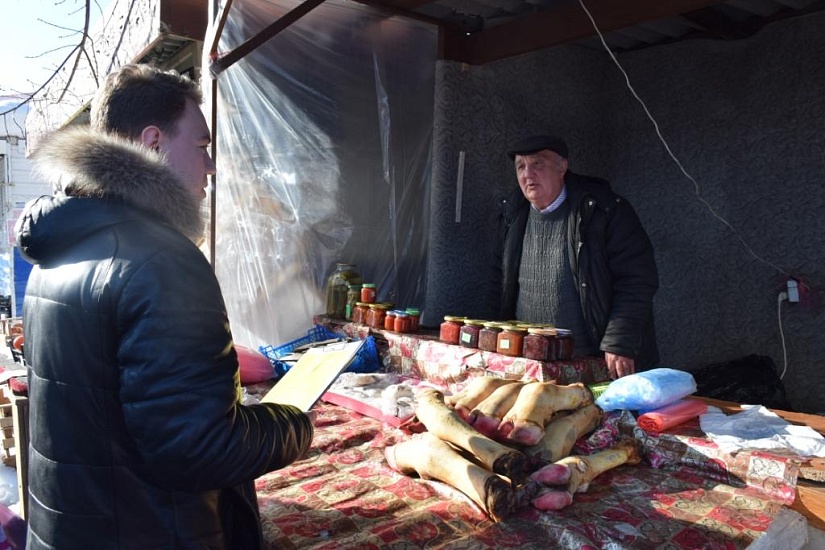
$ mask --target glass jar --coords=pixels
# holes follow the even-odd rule
[[[498,322],[485,322],[479,332],[478,348],[484,351],[495,352],[497,348],[497,337],[501,330],[502,323]]]
[[[353,284],[348,284],[347,300],[345,310],[345,314],[344,318],[347,320],[352,320],[353,310],[354,312],[355,305],[358,301],[361,293],[361,285]]]
[[[556,345],[554,346],[556,353],[556,360],[568,360],[573,357],[575,348],[575,341],[571,330],[565,329],[556,329]]]
[[[326,314],[332,318],[337,319],[345,319],[348,288],[350,284],[358,285],[362,285],[362,280],[354,264],[341,263],[337,263],[335,271],[330,275],[327,281],[326,294]]]
[[[479,334],[484,322],[485,321],[472,319],[466,319],[459,330],[459,344],[464,347],[473,348],[478,348]]]
[[[394,322],[394,331],[401,333],[406,333],[410,332],[410,326],[409,315],[404,311],[396,311]]]
[[[376,300],[376,285],[373,283],[366,283],[361,287],[360,296],[360,301],[368,303],[374,303]]]
[[[407,308],[406,312],[409,317],[410,323],[410,327],[409,332],[414,333],[418,332],[419,328],[420,318],[420,310],[417,308]]]
[[[369,309],[369,304],[362,302],[356,302],[355,306],[353,310],[352,318],[352,322],[362,324],[366,324],[366,320]]]
[[[513,357],[518,357],[522,355],[524,337],[526,333],[526,329],[513,325],[505,325],[497,336],[497,346],[496,353]]]
[[[532,327],[527,329],[527,333],[524,338],[523,345],[523,356],[526,358],[545,362],[550,361],[554,351],[556,331],[555,330],[543,328]]]
[[[368,304],[369,309],[366,316],[366,324],[373,328],[384,328],[386,313],[391,308],[387,304],[381,303],[374,303],[372,304]]]
[[[395,329],[395,319],[398,311],[392,310],[388,310],[385,315],[384,320],[383,327],[385,330],[394,331]]]
[[[444,317],[444,320],[440,326],[439,338],[441,342],[457,345],[459,342],[459,333],[464,321],[465,317],[452,316],[448,315]]]

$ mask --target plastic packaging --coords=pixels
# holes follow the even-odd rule
[[[667,368],[658,368],[626,376],[613,381],[595,402],[605,412],[619,409],[649,411],[663,407],[696,392],[697,387],[694,378],[690,372]]]
[[[707,411],[707,406],[704,402],[693,399],[682,399],[664,407],[647,412],[639,416],[637,420],[639,427],[648,432],[660,432],[678,425],[698,417]]]

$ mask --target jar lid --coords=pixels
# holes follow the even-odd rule
[[[358,284],[349,283],[348,286],[351,289],[360,289],[362,285]],[[364,286],[366,286],[365,284]]]
[[[465,318],[467,317],[449,315],[445,315],[444,317],[444,321],[453,322],[464,322]]]
[[[527,329],[521,326],[517,325],[506,324],[501,327],[503,331],[507,331],[523,333],[527,332]]]
[[[572,336],[572,330],[568,329],[566,329],[556,328],[555,331],[558,336]]]
[[[464,324],[468,325],[477,326],[481,326],[486,322],[485,320],[475,319],[464,319]]]
[[[536,334],[546,336],[556,336],[557,334],[556,329],[543,326],[538,327],[531,327],[527,328],[527,334]]]
[[[420,312],[419,308],[408,307],[410,308],[406,308],[406,313],[410,315],[418,315],[421,313]]]
[[[388,316],[396,316],[398,313],[398,311],[396,310],[389,310],[386,312]]]
[[[391,304],[383,303],[372,303],[367,305],[372,309],[382,309],[387,310],[391,308],[392,306]]]
[[[397,310],[395,311],[396,317],[402,317],[402,318],[410,316],[404,311]]]
[[[374,283],[365,283],[361,286],[364,288],[376,288],[376,284]]]
[[[489,321],[483,323],[484,328],[492,329],[493,328],[501,329],[503,325],[507,324],[500,321]]]
[[[356,306],[370,306],[371,304],[367,302],[357,301],[355,303]]]

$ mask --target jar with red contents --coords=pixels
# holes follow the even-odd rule
[[[376,284],[372,283],[364,283],[360,289],[360,298],[362,302],[371,303],[375,303],[376,299]]]
[[[464,347],[473,348],[478,348],[479,334],[484,322],[483,320],[469,319],[465,319],[464,323],[459,330],[459,344]]]
[[[397,313],[395,310],[388,310],[385,315],[384,319],[383,328],[386,330],[392,331],[395,330],[395,320]]]
[[[571,330],[565,329],[555,329],[556,333],[556,344],[554,347],[556,351],[556,360],[568,360],[573,357],[575,348],[575,340]]]
[[[513,325],[505,325],[497,336],[497,347],[496,352],[500,354],[515,357],[520,357],[523,350],[523,341],[526,333],[526,329]]]
[[[420,318],[420,310],[417,308],[411,308],[406,308],[406,312],[409,317],[410,323],[410,327],[409,332],[414,333],[418,332],[419,328]]]
[[[555,345],[556,333],[554,329],[532,327],[527,329],[527,333],[524,338],[523,347],[523,356],[526,358],[541,361],[550,361],[555,352]]]
[[[503,323],[491,321],[492,322],[485,322],[479,333],[478,348],[484,351],[495,352],[497,348],[497,336],[502,331],[501,327]]]
[[[369,304],[362,302],[356,302],[355,306],[352,313],[352,322],[362,324],[366,324],[366,320],[369,309]]]
[[[443,322],[441,323],[439,337],[440,341],[446,343],[456,345],[459,343],[460,331],[464,321],[465,317],[454,316],[446,315]]]
[[[378,303],[368,304],[369,310],[366,316],[366,324],[373,328],[383,328],[384,326],[386,314],[389,308],[388,304]]]
[[[404,333],[410,332],[410,318],[408,314],[404,311],[397,310],[394,321],[394,328],[395,332]]]

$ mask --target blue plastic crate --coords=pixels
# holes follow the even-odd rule
[[[297,348],[304,345],[331,339],[338,339],[342,341],[350,340],[345,336],[335,333],[322,326],[316,326],[308,331],[306,336],[300,338],[275,347],[271,345],[259,346],[260,352],[266,356],[272,365],[277,379],[287,372],[291,365],[280,360],[283,357],[291,353]],[[380,370],[380,362],[373,336],[368,336],[365,340],[363,345],[347,369],[347,372],[369,373]]]

